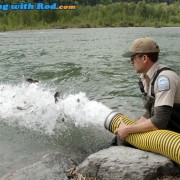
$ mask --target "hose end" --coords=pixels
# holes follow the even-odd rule
[[[111,131],[111,124],[113,120],[117,115],[122,114],[116,111],[112,111],[106,118],[104,122],[104,126],[105,128],[106,129],[110,131]]]

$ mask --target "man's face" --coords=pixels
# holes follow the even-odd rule
[[[135,55],[131,57],[131,63],[133,66],[137,73],[143,73],[144,71],[145,65],[143,61],[143,57],[144,55],[135,54]]]

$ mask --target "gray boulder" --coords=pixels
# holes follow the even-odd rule
[[[32,165],[16,171],[12,172],[1,178],[1,180],[64,180],[68,179],[66,172],[68,168],[76,167],[75,178],[77,180],[77,175],[81,175],[82,179],[86,179],[82,177],[89,177],[93,180],[93,179],[100,180],[137,180],[153,180],[158,177],[162,175],[180,175],[180,166],[163,156],[153,153],[144,151],[137,149],[124,146],[115,146],[117,147],[112,147],[100,151],[91,155],[87,158],[77,167],[77,163],[73,159],[66,155],[61,153],[55,153],[49,154],[43,157],[42,160]]]
[[[153,153],[144,151],[137,149],[124,146],[117,146],[106,149],[102,150],[96,153],[91,155],[77,167],[77,172],[81,174],[86,177],[91,177],[91,178],[95,177],[99,180],[136,180],[150,180],[154,179],[160,175],[180,175],[180,166],[163,156]]]
[[[64,180],[68,179],[66,173],[67,169],[68,169],[77,165],[74,161],[65,155],[61,153],[54,153],[46,155],[42,158],[42,160],[34,164],[24,168],[20,170],[15,171],[8,174],[1,178],[1,180]]]

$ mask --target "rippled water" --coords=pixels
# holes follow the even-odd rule
[[[0,177],[6,173],[37,161],[45,154],[55,151],[65,151],[72,156],[78,157],[80,161],[89,154],[105,147],[113,136],[104,129],[103,125],[105,117],[113,110],[118,110],[134,119],[144,112],[137,83],[139,75],[135,73],[127,59],[122,58],[121,54],[128,49],[130,44],[133,39],[144,36],[151,36],[157,40],[161,49],[160,61],[168,65],[179,74],[180,64],[180,54],[179,50],[180,44],[180,28],[103,28],[101,29],[74,29],[52,30],[24,31],[6,32],[0,33],[0,142]],[[32,77],[40,80],[40,84],[30,84],[24,80],[28,77]],[[59,103],[55,104],[53,96],[56,91],[61,91]],[[20,110],[16,108],[19,106],[28,108],[25,110]]]

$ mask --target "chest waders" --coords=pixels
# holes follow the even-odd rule
[[[159,69],[156,74],[151,84],[151,94],[149,97],[147,94],[144,89],[144,88],[143,84],[141,80],[139,82],[139,86],[142,93],[143,97],[142,96],[144,106],[149,114],[151,118],[154,114],[154,105],[155,101],[154,86],[156,80],[159,74],[163,71],[167,70],[171,70],[171,69],[167,67],[162,67],[164,68]],[[171,117],[171,119],[168,124],[167,127],[169,129],[177,132],[180,133],[180,104],[176,104],[176,102],[173,106],[173,111]]]

